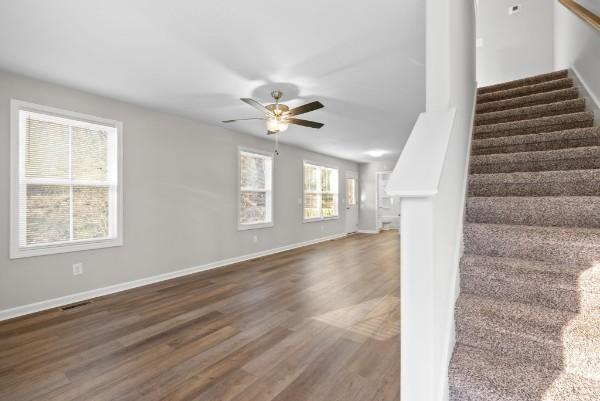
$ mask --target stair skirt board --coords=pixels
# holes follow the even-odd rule
[[[563,70],[478,89],[464,225],[464,253],[460,265],[460,294],[455,307],[456,343],[449,369],[449,392],[451,401],[585,401],[600,400],[600,127],[594,126],[595,106],[585,90],[577,87],[581,83],[571,71]]]

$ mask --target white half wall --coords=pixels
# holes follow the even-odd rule
[[[0,71],[0,228],[0,311],[113,286],[168,274],[196,266],[211,266],[246,255],[254,255],[345,233],[344,197],[340,196],[340,219],[319,222],[302,223],[302,163],[304,159],[340,167],[340,194],[345,194],[345,170],[358,171],[358,164],[289,146],[281,145],[274,169],[274,228],[237,231],[237,146],[273,151],[274,142],[125,103]],[[12,98],[122,121],[124,125],[124,245],[119,247],[10,260],[8,255],[9,233],[9,102]],[[72,276],[73,263],[83,263],[84,274]]]
[[[553,70],[553,6],[551,0],[478,0],[477,31],[477,37],[483,44],[477,48],[477,81],[480,86],[484,86],[549,72]],[[512,15],[508,13],[509,7],[520,4],[520,11]]]
[[[435,58],[427,60],[438,68],[428,68],[427,112],[421,114],[397,163],[388,186],[388,193],[402,197],[401,241],[401,396],[402,400],[443,401],[449,399],[448,382],[448,369],[455,343],[454,308],[459,291],[459,262],[462,255],[462,233],[468,174],[469,156],[476,95],[475,66],[475,6],[471,1],[454,2],[450,0],[428,0],[427,13],[428,46],[438,47],[448,42],[450,51],[444,60],[444,53],[426,52]],[[435,73],[444,68],[448,82],[443,83],[438,79],[430,79],[429,73]],[[430,101],[429,96],[439,96],[443,100],[447,95],[450,103],[444,111],[442,101]],[[442,20],[447,23],[430,24]]]

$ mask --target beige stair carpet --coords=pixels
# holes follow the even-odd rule
[[[461,262],[461,293],[456,305],[456,344],[449,369],[450,400],[455,401],[600,401],[600,128],[593,126],[594,116],[566,69],[537,76],[482,88],[478,92],[464,231],[465,252]]]

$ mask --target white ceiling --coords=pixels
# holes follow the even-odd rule
[[[11,71],[219,125],[221,120],[258,116],[259,112],[240,102],[239,97],[251,97],[261,102],[269,103],[269,92],[274,89],[284,90],[284,102],[293,107],[314,100],[320,100],[326,107],[301,117],[325,123],[321,130],[293,126],[280,136],[281,141],[335,156],[363,162],[377,160],[364,152],[377,149],[389,151],[383,158],[398,155],[419,113],[425,105],[424,38],[424,1],[420,0],[307,0],[303,1],[245,0],[20,0],[0,2],[0,69]],[[265,136],[264,122],[249,121],[225,125],[230,129],[254,135]]]

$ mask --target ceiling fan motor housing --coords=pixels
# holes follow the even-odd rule
[[[275,90],[271,92],[271,96],[277,101],[282,98],[283,94],[283,92],[276,90]]]

